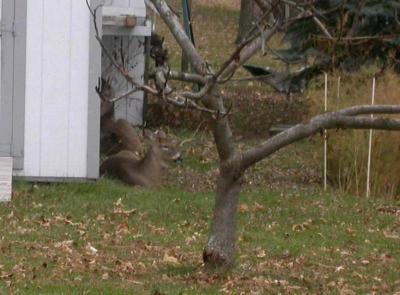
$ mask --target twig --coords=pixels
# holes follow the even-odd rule
[[[282,2],[286,3],[293,6],[304,14],[305,17],[312,17],[313,20],[325,35],[330,39],[332,39],[332,35],[326,27],[320,20],[321,19],[317,18],[313,12],[309,10],[306,10],[296,3],[292,1],[286,0],[282,0]]]
[[[141,91],[137,89],[134,89],[130,90],[124,93],[118,97],[117,97],[107,100],[109,102],[114,103],[124,98],[125,98],[134,93],[139,91]]]

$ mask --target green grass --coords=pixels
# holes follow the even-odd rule
[[[178,189],[166,189],[159,191],[132,189],[113,181],[103,180],[92,184],[33,185],[24,183],[17,183],[12,204],[0,206],[0,294],[12,291],[18,294],[217,294],[223,291],[247,294],[251,291],[278,293],[294,290],[298,293],[333,293],[338,289],[351,289],[358,294],[364,294],[376,288],[384,293],[399,291],[400,285],[398,274],[400,266],[399,227],[398,216],[378,212],[376,208],[382,205],[380,201],[330,195],[287,194],[271,193],[263,191],[243,194],[239,216],[239,236],[237,265],[229,275],[221,276],[204,272],[201,261],[201,250],[205,243],[213,202],[213,193],[186,193]],[[93,247],[99,251],[95,254],[88,246]]]
[[[400,291],[400,221],[398,215],[377,211],[379,207],[386,205],[398,208],[399,204],[388,201],[317,193],[313,190],[292,189],[297,183],[307,166],[316,166],[316,162],[309,160],[314,152],[309,142],[303,142],[278,153],[249,171],[239,211],[237,264],[234,269],[226,275],[206,273],[203,268],[201,253],[206,242],[214,198],[210,183],[215,177],[209,171],[216,168],[216,152],[208,137],[198,135],[182,147],[185,154],[184,165],[172,167],[171,177],[177,178],[166,188],[159,191],[129,188],[116,181],[102,180],[96,183],[36,185],[16,182],[13,200],[10,204],[0,204],[0,294],[252,294],[392,294]],[[216,70],[229,52],[233,52],[237,26],[238,12],[229,9],[204,7],[196,4],[194,12],[194,27],[198,48]],[[257,91],[268,94],[269,88],[257,82],[228,84],[227,91],[234,92],[239,89],[250,96]],[[159,21],[159,31],[166,36],[173,68],[179,68],[181,52]],[[275,66],[276,60],[258,55],[251,62],[257,64]],[[317,84],[308,96],[318,96],[324,85]],[[183,132],[178,138],[192,138],[191,134]],[[176,180],[181,175],[187,176],[182,182]],[[185,192],[192,188],[194,183],[196,193]],[[274,181],[271,191],[265,188]],[[238,76],[246,75],[243,71],[239,71]],[[240,143],[247,147],[250,142]],[[285,188],[281,178],[288,184]]]

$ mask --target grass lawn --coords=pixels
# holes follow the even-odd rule
[[[367,200],[351,197],[339,197],[329,194],[250,192],[243,194],[239,212],[239,236],[237,264],[231,273],[223,275],[205,273],[202,265],[201,252],[205,242],[213,203],[213,193],[186,193],[180,189],[170,188],[159,191],[132,189],[109,179],[90,184],[35,185],[23,183],[17,183],[12,204],[0,204],[0,294],[194,294],[249,294],[253,292],[257,294],[314,294],[318,293],[347,294],[392,294],[400,291],[400,215],[376,199]]]
[[[314,154],[322,145],[313,149],[308,141],[291,146],[252,168],[247,175],[239,211],[237,263],[229,274],[207,273],[203,267],[201,253],[206,240],[214,199],[212,191],[217,168],[215,147],[206,132],[196,135],[183,131],[177,136],[187,140],[183,147],[185,158],[184,167],[173,167],[167,177],[168,187],[158,191],[130,188],[112,180],[102,180],[96,183],[78,184],[43,184],[15,183],[12,203],[0,205],[0,294],[238,294],[400,294],[400,204],[398,200],[379,198],[366,199],[352,196],[339,196],[335,193],[321,193],[319,189],[320,173]],[[194,24],[197,45],[208,61],[217,67],[234,47],[232,42],[236,36],[239,1],[218,1],[218,8],[212,7],[215,1],[199,0],[194,2]],[[230,83],[227,92],[240,90],[250,97],[257,92],[267,93],[269,88],[257,82]],[[173,68],[179,67],[181,52],[158,20],[158,29],[166,38]],[[251,62],[275,67],[276,60],[258,55]],[[322,91],[324,85],[316,84],[312,91]],[[240,149],[253,142],[246,141],[238,144]],[[247,75],[240,69],[238,76]],[[181,2],[174,0],[175,6]]]

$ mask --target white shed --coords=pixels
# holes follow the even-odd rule
[[[0,0],[1,18],[1,84],[0,107],[0,156],[11,156],[14,160],[14,175],[29,180],[50,180],[97,179],[99,171],[99,126],[100,102],[95,89],[102,72],[101,51],[95,37],[92,21],[84,0]],[[132,13],[140,12],[141,16],[145,15],[144,0],[91,0],[91,5],[106,4],[104,11],[113,11],[108,6],[114,6],[114,12],[127,7],[133,8]],[[124,111],[123,102],[120,102],[120,113],[128,115],[131,111]],[[101,27],[101,10],[99,10],[99,26]]]

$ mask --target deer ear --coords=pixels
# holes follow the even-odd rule
[[[157,138],[160,140],[166,139],[167,137],[166,133],[162,130],[157,130],[155,134],[156,134]]]
[[[144,129],[143,135],[145,139],[152,141],[156,140],[155,139],[155,135],[152,131],[148,129]]]

